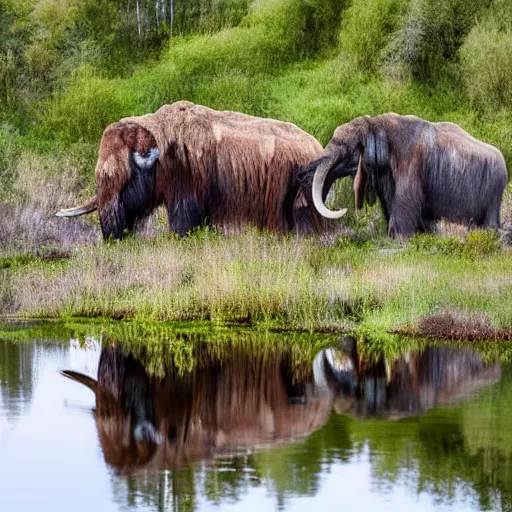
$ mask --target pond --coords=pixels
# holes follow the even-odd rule
[[[512,366],[465,346],[436,346],[425,343],[391,355],[370,354],[351,337],[330,337],[316,343],[314,352],[279,335],[258,345],[252,341],[227,341],[227,350],[204,339],[147,345],[130,343],[100,335],[67,339],[49,336],[23,340],[0,340],[0,500],[2,512],[33,510],[72,511],[257,510],[303,510],[339,508],[345,510],[504,510],[512,510]]]

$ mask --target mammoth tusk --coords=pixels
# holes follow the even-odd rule
[[[136,164],[140,169],[145,170],[149,170],[160,156],[160,152],[158,148],[154,147],[155,148],[151,148],[145,156],[142,155],[137,151],[133,153],[133,157]]]
[[[340,218],[348,212],[347,208],[343,208],[337,211],[331,211],[325,206],[322,195],[325,181],[328,174],[332,167],[329,160],[326,160],[319,165],[315,171],[312,186],[312,194],[313,202],[316,208],[321,215],[327,218],[334,219]]]
[[[88,201],[88,202],[76,207],[67,209],[62,209],[57,212],[55,216],[62,217],[73,217],[82,215],[90,213],[97,210],[97,199],[95,195],[93,198]]]
[[[81,373],[69,370],[63,370],[60,374],[84,385],[88,388],[95,393],[97,392],[97,381],[94,379]]]

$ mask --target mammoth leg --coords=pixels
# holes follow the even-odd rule
[[[421,233],[426,231],[426,225],[423,218],[425,201],[420,174],[420,170],[422,165],[422,154],[419,150],[407,165],[400,169],[391,170],[391,176],[394,182],[394,192],[389,203],[389,219],[388,236],[395,238],[406,238],[415,233]]]
[[[203,224],[204,221],[202,213],[196,200],[188,198],[182,198],[175,200],[173,204],[167,207],[170,230],[184,237],[188,232],[192,231]]]
[[[126,218],[123,203],[117,195],[113,200],[101,209],[100,214],[100,223],[104,240],[112,236],[113,238],[118,240],[123,237],[125,229],[131,229],[132,226],[128,226]]]
[[[426,232],[426,226],[422,216],[424,200],[423,195],[419,189],[415,180],[409,176],[407,180],[406,176],[400,181],[396,183],[395,193],[390,206],[389,217],[388,235],[393,238],[406,238],[415,233]]]
[[[490,206],[488,208],[481,223],[478,223],[478,227],[486,229],[500,229],[500,203],[498,200],[497,204],[493,204]]]
[[[391,209],[388,230],[388,236],[392,238],[406,238],[415,233],[425,232],[425,225],[421,218],[421,205],[416,204],[411,198],[404,198],[397,196],[394,201]]]

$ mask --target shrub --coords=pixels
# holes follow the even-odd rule
[[[408,239],[408,248],[420,252],[434,253],[446,255],[461,256],[464,250],[464,245],[462,241],[456,237],[453,236],[441,237],[434,234],[415,234]]]
[[[462,257],[466,257],[471,259],[490,255],[496,252],[500,249],[499,237],[495,230],[471,230],[466,235],[463,240],[455,236],[440,236],[433,234],[416,234],[410,237],[408,241],[408,248],[415,251],[455,256]]]
[[[464,251],[464,255],[471,258],[478,257],[487,256],[499,251],[501,247],[500,244],[498,234],[495,230],[472,230],[466,235]]]
[[[340,40],[343,51],[353,59],[356,66],[365,71],[376,71],[381,63],[382,53],[392,35],[398,27],[410,0],[360,0],[351,4],[346,10],[343,17],[342,29],[340,33]]]
[[[461,49],[461,56],[464,81],[470,100],[475,106],[486,109],[493,110],[512,107],[512,24],[502,29],[495,20],[491,19],[475,25]]]
[[[454,62],[458,55],[458,51],[464,39],[474,24],[477,16],[485,7],[482,2],[476,2],[472,0],[411,0],[409,8],[403,25],[397,32],[387,48],[387,64],[392,71],[406,72],[419,79],[434,80],[440,77],[448,62]]]

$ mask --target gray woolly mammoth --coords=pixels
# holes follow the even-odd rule
[[[322,147],[316,139],[292,124],[269,119],[258,118],[231,111],[218,111],[184,101],[164,106],[153,114],[123,119],[107,127],[101,140],[95,174],[97,195],[81,206],[59,211],[57,216],[72,217],[98,210],[103,237],[121,238],[126,231],[131,231],[137,222],[162,204],[167,210],[170,230],[183,235],[201,225],[215,226],[227,232],[238,232],[247,225],[278,232],[318,232],[324,222],[312,204],[307,203],[296,177],[296,170],[322,154]]]
[[[346,336],[338,347],[325,349],[316,356],[314,363],[315,376],[319,374],[323,375],[324,385],[330,388],[334,396],[333,406],[336,412],[360,417],[381,416],[391,419],[395,419],[422,414],[438,405],[455,403],[487,386],[496,383],[501,377],[501,367],[497,364],[486,364],[478,352],[467,349],[451,349],[447,347],[429,347],[421,352],[410,352],[393,360],[386,360],[382,357],[366,360],[359,355],[355,339]]]
[[[300,171],[300,180],[309,192],[318,211],[326,218],[340,218],[347,212],[346,208],[335,212],[326,208],[324,199],[334,180],[347,176],[354,176],[355,206],[361,208],[364,198],[374,192],[379,199],[388,225],[388,234],[392,237],[406,237],[414,233],[429,231],[435,221],[442,219],[483,228],[500,228],[500,208],[503,192],[509,178],[503,156],[498,149],[474,138],[457,125],[449,122],[432,123],[414,116],[388,113],[371,117],[360,117],[338,127],[325,149],[324,155]]]

